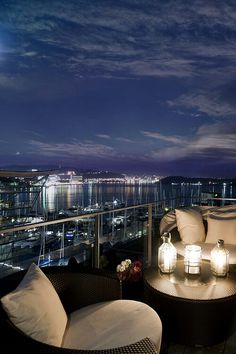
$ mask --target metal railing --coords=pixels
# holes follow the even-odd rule
[[[142,237],[144,243],[143,248],[145,253],[144,258],[147,265],[150,261],[152,225],[153,211],[155,207],[154,203],[150,203],[94,213],[84,214],[66,218],[29,224],[8,228],[1,229],[0,252],[0,275],[7,271],[26,267],[33,261],[39,264],[41,260],[50,257],[50,261],[56,260],[60,263],[67,261],[70,256],[76,254],[76,249],[79,254],[82,247],[81,253],[86,256],[77,257],[82,261],[86,260],[90,257],[91,266],[98,268],[100,267],[101,252],[100,249],[102,244],[108,242],[115,244],[122,240],[122,244]],[[51,238],[57,241],[58,248],[49,249],[49,245],[47,248],[47,241]],[[89,254],[85,255],[84,248],[88,248]],[[140,222],[136,230],[134,224]],[[141,210],[141,212],[135,214],[136,210]],[[104,231],[105,225],[109,230]],[[130,212],[128,217],[125,215]]]
[[[163,209],[167,204],[166,200],[153,203],[147,203],[92,213],[77,215],[60,219],[35,223],[0,229],[0,277],[5,275],[10,271],[15,271],[19,269],[28,267],[33,261],[40,265],[65,264],[71,256],[75,256],[79,262],[86,262],[93,267],[100,268],[104,266],[102,261],[106,253],[104,250],[107,245],[110,251],[114,248],[119,252],[123,251],[124,255],[127,244],[137,242],[140,246],[138,256],[142,258],[145,267],[150,266],[152,261],[153,238],[159,233],[159,222],[164,213],[170,209]],[[236,199],[213,198],[207,202],[211,205],[219,201],[222,205],[226,202],[233,203]],[[182,198],[169,201],[168,199],[168,204],[175,208],[183,205]],[[198,199],[195,204],[201,204]],[[185,207],[191,204],[185,203]]]

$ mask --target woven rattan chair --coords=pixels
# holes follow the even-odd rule
[[[102,275],[97,270],[95,275],[90,270],[89,274],[82,270],[76,270],[66,266],[55,266],[53,267],[46,267],[42,268],[43,271],[51,281],[56,290],[67,313],[68,314],[82,307],[103,301],[115,300],[120,298],[120,289],[118,280],[111,277]],[[0,304],[0,331],[1,335],[0,354],[13,354],[21,352],[25,354],[87,354],[127,354],[132,353],[147,354],[158,353],[157,349],[149,338],[144,338],[133,344],[111,349],[95,350],[78,350],[52,346],[35,340],[21,332],[8,318]],[[26,269],[12,274],[0,279],[0,297],[15,289],[22,279],[26,272]]]

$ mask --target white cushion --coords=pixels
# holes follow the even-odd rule
[[[159,227],[160,231],[160,235],[161,235],[165,232],[170,232],[175,226],[176,228],[176,219],[175,210],[170,210],[172,211],[167,212],[163,217],[160,222],[160,226]]]
[[[211,252],[214,247],[215,247],[216,243],[196,243],[197,245],[201,246],[202,252],[202,259],[205,260],[210,260],[211,256]],[[229,251],[229,264],[236,264],[236,245],[228,244],[224,244],[225,248]],[[174,244],[177,250],[177,254],[183,257],[184,257],[185,249],[186,244],[185,246],[181,241],[179,241]]]
[[[3,307],[13,324],[26,334],[39,341],[56,346],[61,346],[63,337],[67,323],[67,315],[56,291],[50,281],[38,266],[37,267],[33,262],[21,282],[15,290],[1,298],[1,300]]]
[[[144,338],[149,337],[159,351],[161,343],[162,331],[162,326],[160,318],[152,308],[141,302],[130,300],[113,300],[115,301],[102,302],[87,306],[76,311],[70,314],[68,322],[68,326],[66,330],[62,347],[74,349],[78,348],[86,350],[99,350],[119,347],[131,344]]]
[[[177,226],[180,236],[181,239],[184,244],[192,244],[198,242],[204,242],[205,240],[205,229],[204,227],[202,215],[200,211],[196,209],[192,208],[183,208],[181,209],[177,209],[175,210],[176,216],[176,220]]]
[[[232,211],[236,212],[236,205],[228,205],[224,206],[194,206],[184,208],[187,209],[195,209],[200,212],[201,212],[203,220],[207,220],[208,215],[213,211],[225,213],[226,212]],[[170,211],[164,215],[160,222],[160,232],[161,236],[164,232],[169,232],[174,228],[177,226],[176,221],[176,217],[175,210]]]
[[[209,215],[208,218],[208,229],[206,238],[206,242],[209,243],[216,243],[218,239],[223,239],[225,243],[232,244],[236,245],[236,216],[235,214],[231,212],[229,217],[228,213],[226,218],[226,213],[225,212],[223,216],[221,215]]]

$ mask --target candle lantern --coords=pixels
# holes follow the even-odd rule
[[[219,276],[226,276],[229,270],[229,252],[224,246],[224,240],[220,239],[218,239],[216,246],[212,249],[211,254],[211,270],[214,275]]]
[[[176,266],[177,251],[173,244],[171,242],[171,234],[165,233],[164,233],[162,237],[161,237],[163,242],[158,251],[158,266],[163,273],[169,273],[173,272]]]
[[[187,245],[185,248],[184,265],[185,273],[192,274],[200,274],[201,266],[201,260],[202,256],[201,251],[201,247],[197,245]]]

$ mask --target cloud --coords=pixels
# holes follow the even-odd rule
[[[30,154],[38,154],[46,156],[69,157],[86,157],[109,158],[117,155],[112,147],[106,145],[89,143],[71,142],[73,143],[46,143],[36,140],[31,140],[28,142],[31,147]]]
[[[96,134],[97,137],[104,139],[111,139],[111,136],[106,134]]]
[[[236,159],[236,124],[225,122],[227,123],[219,123],[202,125],[197,131],[195,135],[188,138],[184,137],[181,144],[181,138],[173,136],[165,136],[158,133],[146,134],[149,137],[164,140],[173,144],[158,150],[153,150],[150,154],[151,158],[163,161],[175,161],[179,159],[201,159],[207,161],[207,159],[220,160],[218,159],[231,160],[233,164]]]
[[[198,112],[205,113],[210,116],[219,117],[223,117],[231,115],[236,114],[236,108],[235,104],[233,105],[229,102],[223,101],[221,94],[218,92],[208,94],[210,93],[204,92],[206,93],[194,94],[184,94],[180,96],[176,99],[171,101],[170,99],[167,103],[170,107],[179,107],[193,110],[197,110]]]
[[[61,67],[79,77],[80,75],[92,77],[96,76],[107,77],[112,74],[121,77],[172,77],[183,78],[219,72],[217,67],[235,66],[236,54],[235,42],[236,22],[236,7],[233,2],[227,3],[213,2],[200,0],[189,3],[182,1],[157,2],[152,0],[146,1],[139,1],[111,2],[92,2],[77,1],[67,2],[60,0],[56,2],[45,1],[41,2],[23,0],[19,2],[11,2],[3,6],[0,12],[0,20],[2,28],[10,33],[18,33],[18,40],[13,44],[16,52],[8,55],[8,59],[20,65],[16,53],[24,60],[32,60],[32,65],[37,67],[43,63],[55,68]]]
[[[20,90],[19,81],[19,79],[22,83],[22,87],[24,85],[25,81],[23,78],[18,75],[12,75],[8,74],[0,73],[0,88],[2,88],[10,90],[18,91]]]
[[[38,138],[44,138],[45,135],[42,134],[32,130],[28,130],[26,129],[22,131],[26,133],[31,136],[32,136],[32,135]]]
[[[177,144],[183,144],[185,142],[185,138],[184,138],[180,136],[168,136],[161,134],[157,132],[141,131],[141,135],[142,134],[147,137],[156,139],[160,140]]]
[[[147,139],[151,139],[155,141],[160,140],[166,142],[168,145],[160,147],[158,144],[158,149],[147,147],[147,143],[143,142],[145,149],[141,155],[137,152],[136,148],[128,154],[119,152],[112,147],[107,145],[95,143],[91,141],[84,142],[80,142],[74,139],[71,143],[47,143],[37,140],[30,140],[28,143],[30,147],[29,154],[40,154],[40,156],[69,158],[80,157],[107,159],[116,157],[117,160],[122,161],[136,160],[139,161],[176,161],[183,159],[198,159],[203,161],[214,160],[216,161],[221,159],[231,161],[235,164],[236,156],[236,124],[227,122],[221,123],[207,124],[200,126],[194,135],[188,137],[184,136],[166,135],[156,132],[140,131]]]
[[[32,57],[37,56],[37,52],[31,51],[29,52],[25,51],[25,52],[21,54],[21,56],[30,57]]]
[[[70,96],[71,97],[77,96],[82,89],[81,86],[72,85],[70,80],[66,80],[66,79],[59,76],[49,80],[49,76],[40,75],[36,72],[32,71],[26,74],[22,73],[18,74],[0,73],[0,97],[5,99],[7,101],[18,101],[22,102],[37,101],[51,101]],[[24,66],[24,70],[28,68],[28,66]]]
[[[121,142],[130,143],[135,143],[135,141],[128,138],[122,137],[117,137],[116,140]]]

